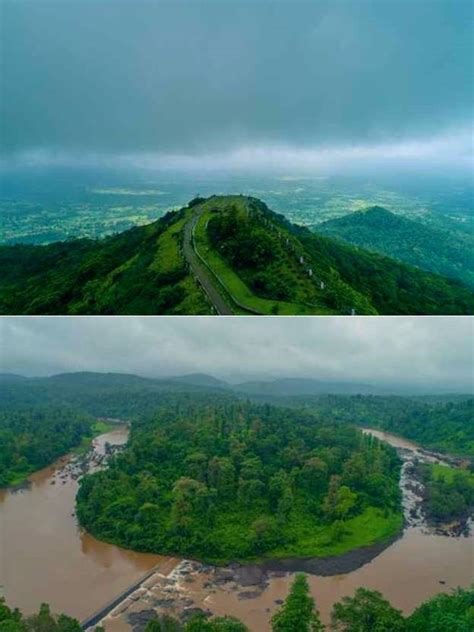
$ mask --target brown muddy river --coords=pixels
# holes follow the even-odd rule
[[[96,611],[157,565],[156,583],[153,578],[148,582],[151,590],[142,589],[139,598],[129,602],[129,607],[119,607],[104,622],[107,632],[132,630],[129,619],[130,613],[148,610],[169,588],[163,589],[163,577],[179,570],[178,559],[133,553],[98,541],[79,530],[73,513],[77,481],[63,474],[67,459],[63,461],[32,476],[30,488],[15,492],[10,490],[0,493],[0,582],[8,602],[30,613],[43,601],[49,602],[55,611],[63,611],[82,619]],[[425,599],[441,591],[459,586],[468,587],[474,580],[474,539],[472,534],[468,537],[447,537],[430,533],[419,516],[413,515],[401,538],[370,562],[349,574],[327,577],[309,576],[310,585],[323,618],[327,623],[332,604],[345,595],[351,595],[359,585],[379,590],[397,607],[408,613]],[[271,573],[266,585],[257,587],[250,598],[244,598],[232,583],[203,587],[209,576],[206,572],[196,571],[177,580],[180,598],[188,598],[196,606],[211,610],[215,614],[232,614],[239,617],[255,632],[269,631],[269,620],[277,608],[275,600],[284,599],[294,575],[277,576]],[[373,431],[382,439],[401,449],[405,464],[418,453],[416,445],[397,437]],[[119,429],[95,439],[96,454],[103,453],[106,441],[116,444],[126,441],[127,429]],[[413,498],[408,486],[409,480],[402,469],[401,484],[406,515],[413,505]]]
[[[52,466],[35,473],[30,478],[31,486],[18,491],[0,491],[0,583],[8,604],[21,608],[26,614],[36,610],[42,602],[49,602],[55,611],[62,611],[82,619],[96,610],[158,563],[169,564],[168,558],[135,553],[101,542],[80,531],[73,513],[78,483],[70,477],[60,478],[60,473],[68,460],[68,456]],[[121,428],[95,438],[94,447],[96,452],[101,454],[107,441],[115,445],[126,443],[128,435],[128,428]]]

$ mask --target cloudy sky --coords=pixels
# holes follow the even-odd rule
[[[468,168],[472,154],[472,2],[468,0],[290,0],[233,1],[229,0],[0,0],[3,25],[1,50],[3,82],[2,115],[3,165],[32,163],[77,164],[114,163],[137,166],[283,168],[309,169],[323,165],[344,168],[357,163],[450,166],[456,169]]]
[[[252,378],[301,377],[375,383],[389,383],[438,386],[442,389],[466,391],[472,387],[474,361],[471,341],[474,331],[474,320],[460,317],[295,318],[231,317],[218,318],[192,317],[129,318],[111,317],[3,317],[0,321],[1,371],[32,375],[40,375],[83,370],[121,372],[156,377],[201,372],[233,380]]]

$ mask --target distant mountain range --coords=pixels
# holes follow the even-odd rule
[[[2,388],[0,395],[0,402],[4,401],[12,394],[27,401],[30,396],[34,399],[38,393],[46,393],[53,398],[95,397],[99,393],[109,395],[119,391],[123,395],[136,395],[141,393],[158,394],[168,392],[200,393],[213,391],[243,397],[272,400],[277,399],[315,397],[322,395],[387,395],[391,394],[408,395],[430,395],[440,391],[431,386],[421,387],[401,384],[383,385],[360,383],[348,381],[333,381],[294,377],[246,381],[234,384],[204,373],[195,373],[178,376],[155,378],[142,377],[133,374],[86,372],[59,373],[48,377],[28,377],[7,373],[0,373],[0,384]]]
[[[387,243],[392,242],[393,256],[408,259],[413,248],[417,254],[410,262],[421,266],[431,244],[433,253],[444,251],[442,271],[450,275],[458,264],[466,273],[468,262],[460,252],[456,265],[456,246],[448,248],[432,229],[396,217],[381,208],[338,221],[342,224],[323,224],[318,229],[324,236],[290,223],[257,199],[244,196],[212,196],[192,200],[186,208],[170,213],[153,223],[100,240],[80,239],[42,246],[20,245],[0,247],[0,313],[7,314],[297,314],[315,315],[438,314],[471,314],[474,310],[474,292],[460,281],[448,279],[385,256],[340,242],[344,222],[360,223],[360,240],[374,250],[385,230]]]
[[[341,240],[353,245],[389,256],[419,268],[452,278],[458,279],[474,288],[474,237],[467,234],[451,234],[395,214],[381,207],[375,206],[365,210],[354,212],[339,218],[316,225],[312,228],[316,233]]]

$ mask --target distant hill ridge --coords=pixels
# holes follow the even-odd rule
[[[144,391],[152,393],[179,392],[200,393],[205,392],[226,393],[239,396],[278,398],[282,399],[296,397],[300,398],[324,395],[384,395],[394,394],[433,398],[435,392],[443,402],[448,395],[450,389],[439,392],[439,388],[434,388],[431,384],[424,387],[404,383],[384,384],[360,383],[347,380],[328,380],[306,377],[289,377],[246,380],[235,384],[205,373],[194,373],[181,375],[157,377],[146,377],[128,373],[109,372],[79,371],[56,374],[44,377],[30,377],[9,373],[0,373],[0,383],[3,389],[0,393],[0,402],[7,399],[10,386],[12,391],[21,395],[20,402],[24,394],[28,397],[29,393],[49,392],[51,396],[56,397],[76,395],[81,392],[89,396],[94,390],[106,389],[112,392],[119,388],[124,395],[130,388],[133,393]],[[455,399],[461,397],[472,397],[472,393],[454,392],[450,395]]]
[[[374,206],[313,226],[314,232],[330,237],[340,239],[348,243],[370,250],[381,253],[422,269],[460,280],[474,288],[474,237],[470,241],[467,235],[461,240],[459,234],[455,236],[393,213],[381,206]]]
[[[213,196],[192,200],[187,207],[167,215],[155,222],[100,240],[83,239],[40,246],[18,245],[0,247],[0,314],[209,314],[217,312],[216,296],[226,308],[226,313],[291,314],[471,314],[474,310],[474,293],[460,282],[444,278],[361,248],[357,248],[291,223],[283,216],[273,212],[260,200],[246,196]],[[381,224],[385,221],[402,225],[382,208],[359,216]]]

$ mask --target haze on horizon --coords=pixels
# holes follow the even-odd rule
[[[2,166],[9,169],[30,166],[110,166],[213,171],[219,169],[288,172],[350,172],[355,169],[409,169],[467,173],[472,166],[472,99],[473,95],[472,2],[443,0],[432,1],[320,0],[312,2],[262,0],[258,2],[197,0],[152,1],[0,0],[3,25],[1,51],[3,80],[1,106]]]
[[[85,317],[27,318],[4,316],[0,322],[0,372],[16,373],[28,376],[44,376],[65,372],[88,371],[129,373],[150,377],[167,377],[195,373],[204,373],[232,381],[293,377],[335,381],[347,381],[376,385],[406,385],[426,391],[473,392],[473,348],[469,343],[474,333],[473,319],[448,317],[306,318],[238,318],[238,328],[236,318],[177,317],[146,318]]]

